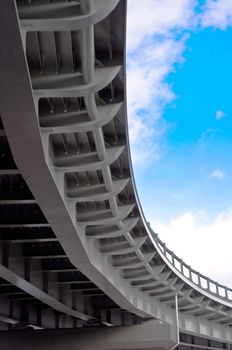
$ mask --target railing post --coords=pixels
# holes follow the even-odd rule
[[[167,249],[166,244],[163,244],[163,250],[165,257],[167,253]]]
[[[181,273],[184,274],[183,267],[183,260],[180,260],[180,265]]]
[[[171,255],[172,261],[172,263],[175,268],[175,256],[173,251]]]
[[[218,284],[217,282],[215,283],[216,287],[216,291],[217,295],[219,295],[219,291]]]
[[[201,288],[201,281],[199,271],[197,274],[198,282],[198,284]]]

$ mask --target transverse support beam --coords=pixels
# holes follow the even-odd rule
[[[42,350],[51,350],[49,349],[63,350],[67,349],[71,350],[75,350],[79,349],[84,350],[130,350],[169,349],[177,345],[177,333],[175,327],[152,320],[138,325],[119,327],[71,329],[59,329],[58,333],[56,330],[27,331],[19,332],[15,331],[7,332],[0,332],[0,341],[1,347],[5,350],[12,350],[17,348],[17,350]]]

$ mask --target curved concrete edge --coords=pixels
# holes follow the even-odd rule
[[[100,90],[107,86],[116,76],[120,70],[122,66],[113,66],[109,67],[96,69],[96,74],[95,74],[93,82],[87,84],[77,85],[73,85],[73,79],[72,84],[59,88],[50,88],[45,86],[40,88],[38,82],[33,83],[35,99],[39,100],[41,98],[49,96],[52,97],[82,97],[91,94],[95,93]],[[57,75],[53,78],[57,80]],[[42,80],[41,78],[38,79]],[[40,83],[42,86],[41,82]]]
[[[47,119],[46,117],[42,117],[40,120],[41,132],[43,133],[47,133],[48,135],[58,133],[75,132],[87,132],[101,127],[105,125],[112,120],[119,111],[122,105],[122,103],[116,103],[118,104],[113,104],[109,106],[103,106],[98,108],[98,115],[101,117],[98,119],[96,119],[85,122],[81,122],[77,124],[67,125],[68,126],[63,125],[61,126],[59,125],[59,121],[54,121],[53,124],[49,121],[50,114]],[[68,113],[64,113],[64,117],[66,118]],[[48,120],[48,122],[46,125],[46,120]]]
[[[71,30],[69,31],[79,30],[95,24],[99,22],[109,15],[118,4],[119,0],[99,0],[92,5],[94,5],[90,12],[86,14],[83,14],[79,16],[71,16],[66,18],[50,19],[23,19],[21,14],[20,24],[23,30],[28,31],[64,31]]]

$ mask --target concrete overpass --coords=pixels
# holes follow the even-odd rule
[[[125,50],[126,0],[85,0],[75,1],[53,0],[0,0],[0,118],[0,325],[1,329],[0,340],[6,349],[46,348],[48,341],[57,349],[81,347],[85,348],[128,349],[168,348],[178,346],[182,349],[231,349],[232,337],[232,290],[213,281],[188,266],[162,243],[146,222],[137,194],[132,171],[129,146],[126,101]]]

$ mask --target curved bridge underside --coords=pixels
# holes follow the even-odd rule
[[[2,329],[15,327],[52,328],[79,327],[83,325],[121,325],[141,323],[143,319],[154,318],[176,325],[175,297],[178,299],[179,325],[181,332],[220,340],[226,343],[232,342],[232,291],[199,274],[168,250],[146,223],[137,196],[131,166],[126,115],[125,36],[126,1],[114,0],[47,1],[43,0],[2,0],[0,6],[0,38],[2,54],[0,61],[0,154],[0,256],[0,324]]]

